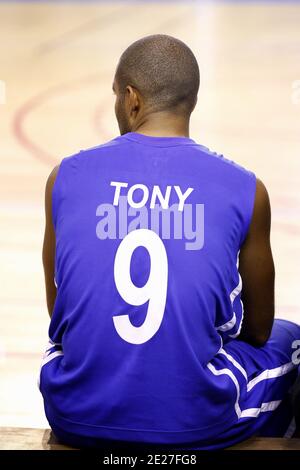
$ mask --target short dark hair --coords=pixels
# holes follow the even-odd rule
[[[170,36],[161,34],[147,36],[133,43],[125,50],[120,59],[117,67],[116,76],[116,80],[121,93],[125,91],[127,85],[131,85],[137,89],[153,111],[172,110],[179,107],[189,115],[192,111],[196,102],[200,79],[199,67],[196,59],[193,53],[187,45],[180,40]]]

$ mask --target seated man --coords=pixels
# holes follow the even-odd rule
[[[134,42],[121,56],[114,79],[115,109],[121,135],[107,143],[66,158],[50,174],[46,187],[46,225],[43,252],[48,309],[51,319],[49,332],[50,340],[43,361],[40,380],[47,418],[56,436],[67,444],[83,447],[100,447],[106,444],[199,449],[217,449],[232,445],[255,434],[282,436],[287,432],[291,434],[292,408],[287,395],[297,377],[298,367],[293,358],[295,341],[300,338],[300,327],[288,321],[274,320],[274,269],[270,243],[270,204],[265,186],[253,173],[198,144],[189,137],[189,119],[196,104],[199,85],[199,67],[191,50],[181,41],[166,35],[153,35]]]

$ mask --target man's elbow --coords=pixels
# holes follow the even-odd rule
[[[266,344],[270,337],[271,331],[271,329],[267,331],[253,332],[252,333],[248,332],[247,333],[242,331],[240,336],[239,337],[240,340],[244,341],[257,348],[262,347]]]
[[[250,337],[248,342],[253,346],[259,348],[259,347],[263,347],[267,342],[269,340],[270,334],[270,333],[266,334],[259,334],[252,337]]]

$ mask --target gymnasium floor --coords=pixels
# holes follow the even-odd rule
[[[177,36],[189,44],[198,57],[202,73],[201,93],[192,122],[191,137],[256,172],[269,189],[273,213],[273,249],[277,270],[276,315],[300,322],[299,276],[300,264],[300,194],[300,2],[216,2],[198,1],[178,2],[106,1],[98,2],[0,2],[0,136],[0,222],[1,226],[0,275],[0,426],[46,427],[41,398],[36,385],[41,358],[47,339],[48,318],[46,308],[41,253],[44,224],[44,186],[49,172],[60,159],[77,151],[106,141],[118,133],[113,111],[114,100],[111,89],[114,68],[123,49],[138,37],[159,32]],[[6,101],[3,94],[6,87]]]

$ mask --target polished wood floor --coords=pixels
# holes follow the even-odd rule
[[[254,171],[267,185],[271,198],[273,214],[272,240],[277,274],[276,306],[277,316],[300,322],[299,278],[300,262],[300,193],[300,63],[299,59],[300,29],[300,5],[286,2],[257,4],[253,2],[240,4],[227,2],[207,3],[200,1],[193,3],[93,2],[50,4],[46,2],[26,3],[0,2],[0,92],[6,88],[6,103],[0,105],[0,236],[1,240],[0,257],[0,426],[46,427],[47,423],[43,414],[42,402],[36,384],[41,357],[47,337],[48,321],[45,300],[41,257],[44,217],[43,201],[45,181],[52,167],[62,158],[80,149],[99,144],[116,135],[118,131],[113,112],[112,78],[118,58],[124,48],[140,36],[161,32],[177,36],[189,44],[198,57],[202,73],[201,88],[198,105],[193,118],[191,136],[203,144],[222,153]]]

